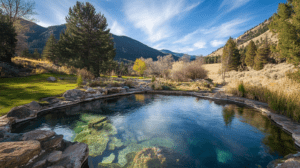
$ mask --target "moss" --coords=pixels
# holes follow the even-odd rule
[[[41,102],[37,102],[42,106],[46,106],[50,105],[50,103],[46,101],[39,101]]]
[[[56,97],[59,99],[63,101],[67,100],[64,98],[66,97]]]
[[[94,125],[102,124],[100,123],[104,121],[107,120],[107,117],[103,117],[105,116],[102,117],[94,118],[89,121],[88,123],[88,127],[90,128],[96,126]]]

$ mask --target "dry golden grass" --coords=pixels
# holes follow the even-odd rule
[[[76,74],[78,71],[79,70],[73,67],[59,66],[54,65],[53,63],[46,60],[37,60],[20,57],[14,57],[13,59],[12,57],[12,62],[14,62],[16,64],[21,65],[26,68],[31,68],[32,70],[31,74],[33,75],[37,74],[53,72],[54,73],[61,73],[71,75],[76,75]]]
[[[287,73],[296,71],[296,69],[293,65],[285,63],[274,65],[276,64],[267,64],[262,70],[258,71],[253,70],[241,72],[233,71],[226,73],[225,83],[228,83],[224,87],[226,92],[239,96],[243,95],[238,86],[242,83],[245,89],[244,97],[268,103],[269,107],[281,114],[285,115],[299,122],[300,120],[300,83],[292,80],[287,77]],[[207,64],[203,67],[209,71],[208,76],[215,83],[222,83],[222,78],[218,71],[220,64]]]
[[[160,78],[154,82],[149,85],[155,90],[173,90],[190,91],[200,91],[198,90],[207,91],[212,91],[215,87],[212,85],[214,84],[209,84],[209,82],[205,83],[206,82],[178,82],[171,80]]]
[[[202,65],[204,69],[205,69],[209,72],[208,73],[210,79],[210,75],[217,75],[219,70],[221,67],[221,63],[217,63],[215,64],[204,64]]]

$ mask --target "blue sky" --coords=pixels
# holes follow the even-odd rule
[[[89,1],[96,9],[97,13],[104,14],[108,22],[108,26],[113,34],[127,36],[137,40],[155,49],[167,49],[172,51],[196,55],[207,55],[225,44],[230,36],[235,38],[242,34],[246,31],[262,22],[276,12],[279,3],[285,3],[287,0],[97,0],[91,0]],[[69,8],[76,4],[76,0],[66,0],[62,1],[56,0],[38,0],[36,4],[35,10],[37,14],[34,17],[39,25],[46,27],[54,25],[58,25],[66,23],[65,18],[68,14]]]

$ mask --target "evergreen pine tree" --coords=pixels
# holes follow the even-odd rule
[[[276,47],[277,48],[272,48],[272,52],[279,52],[278,56],[287,60],[287,62],[292,63],[295,65],[299,65],[300,63],[300,33],[299,35],[300,27],[300,2],[299,0],[295,0],[293,1],[289,1],[288,3],[284,4],[283,3],[279,4],[278,9],[278,13],[273,16],[273,20],[269,26],[270,31],[273,33],[277,33],[278,35],[278,43]]]
[[[267,36],[266,37],[264,44],[257,50],[256,55],[254,59],[254,68],[255,70],[259,70],[263,69],[264,65],[267,64],[267,61],[270,54],[270,47],[268,43]]]
[[[56,47],[57,40],[55,38],[53,34],[51,34],[47,41],[42,53],[42,59],[52,61],[55,63],[57,63]]]
[[[12,23],[10,22],[8,17],[1,14],[1,9],[0,11],[0,61],[7,62],[11,63],[11,59],[14,55],[17,42],[16,35],[17,37],[17,35],[14,28]]]
[[[255,43],[251,40],[248,46],[247,45],[247,50],[246,55],[245,62],[247,66],[253,68],[254,64],[254,57],[255,59],[257,49]]]
[[[40,59],[40,54],[37,49],[35,49],[33,54],[33,58],[36,59]]]
[[[99,76],[100,69],[105,63],[114,58],[115,54],[114,44],[113,43],[111,34],[109,29],[107,29],[107,23],[106,18],[102,15],[100,13],[96,14],[95,8],[88,2],[84,3],[76,2],[76,5],[72,8],[70,8],[68,16],[66,18],[67,24],[67,28],[65,32],[61,34],[61,38],[58,43],[58,49],[60,57],[64,63],[74,66],[78,68],[83,68],[85,67],[95,75],[96,77]]]
[[[238,70],[238,66],[240,65],[240,58],[239,49],[238,51],[237,46],[234,40],[230,37],[225,46],[223,50],[222,61],[223,62],[225,63],[226,61],[227,70],[229,71],[234,70]]]
[[[28,48],[26,48],[26,49],[22,51],[22,55],[20,56],[27,58],[32,58],[32,54],[30,53]]]

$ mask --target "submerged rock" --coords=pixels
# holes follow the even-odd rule
[[[25,164],[31,159],[35,156],[39,154],[41,150],[41,146],[39,141],[31,140],[29,141],[9,142],[1,142],[0,145],[0,163],[1,167],[15,167],[20,166]]]
[[[108,157],[104,157],[102,161],[102,163],[112,163],[114,161],[115,157],[115,156],[112,152]]]
[[[76,132],[80,129],[82,129],[80,133],[77,134],[74,140],[74,141],[81,142],[88,144],[89,148],[89,155],[91,156],[95,156],[102,155],[103,152],[106,148],[109,141],[109,136],[117,134],[117,129],[110,123],[109,122],[106,117],[101,117],[95,118],[90,119],[90,116],[87,115],[82,118],[87,121],[89,119],[91,120],[89,121],[88,122],[87,126],[81,125],[80,127],[76,127]],[[99,124],[94,124],[97,123]]]
[[[172,139],[160,138],[153,138],[149,140],[141,143],[142,144],[132,143],[127,146],[127,147],[120,151],[119,152],[118,159],[118,163],[122,166],[123,166],[127,163],[126,156],[128,154],[133,152],[137,152],[140,151],[145,148],[157,147],[160,146],[165,147],[170,149],[174,148],[174,142]]]
[[[119,139],[115,137],[111,137],[111,142],[109,144],[109,150],[115,150],[116,147],[119,148],[123,146],[124,145],[122,141]]]
[[[162,151],[158,148],[154,147],[150,148],[145,148],[137,153],[134,158],[130,166],[127,167],[132,168],[159,168],[166,167],[166,157],[164,156],[160,153]]]
[[[88,123],[88,127],[91,128],[95,126],[95,125],[100,123],[108,119],[106,118],[108,117],[103,117],[105,116],[102,117],[94,118],[89,121]]]

